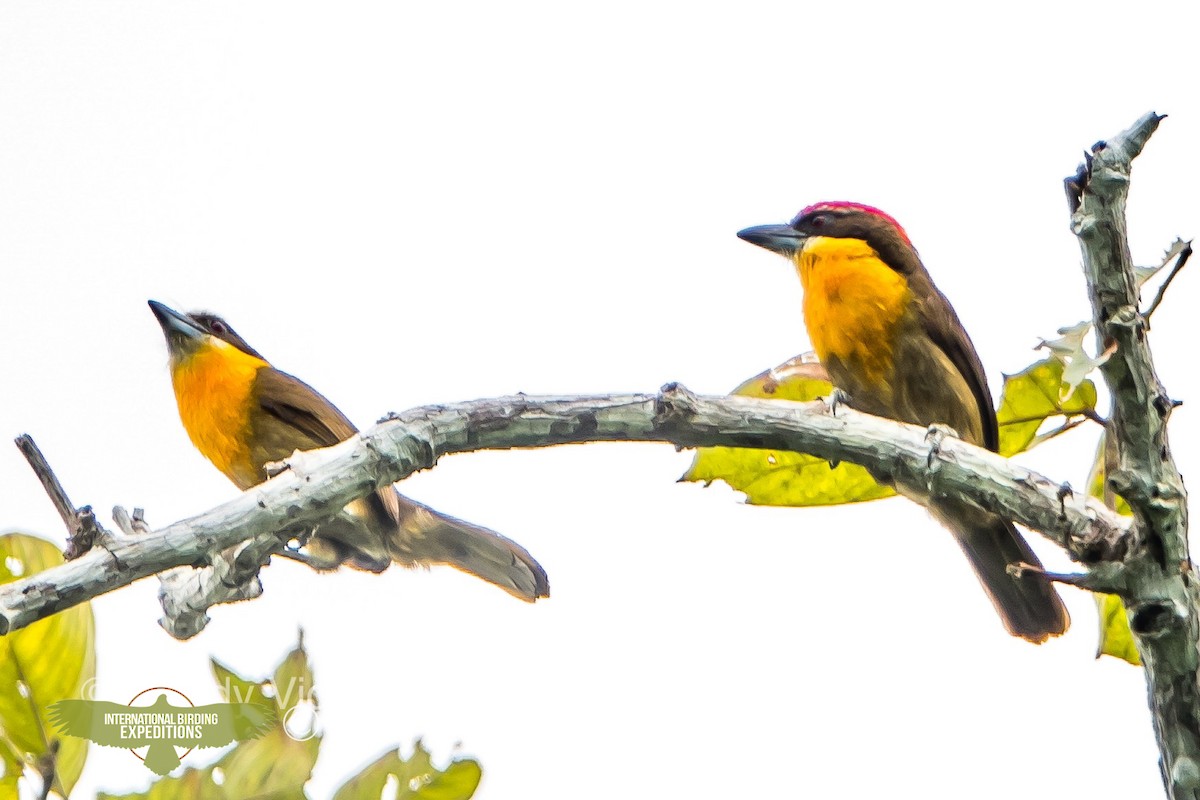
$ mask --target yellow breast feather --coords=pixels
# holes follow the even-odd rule
[[[806,326],[814,348],[822,362],[837,358],[863,382],[880,386],[891,379],[895,331],[907,312],[911,302],[911,293],[904,277],[889,267],[864,240],[812,236],[795,257],[804,292],[803,308]]]
[[[221,340],[213,338],[183,360],[172,366],[172,380],[182,423],[196,448],[239,487],[245,488],[258,482],[258,465],[252,464],[247,443],[250,438],[244,430],[250,417],[247,407],[251,402],[255,375],[259,369],[269,365],[264,361],[247,354]]]

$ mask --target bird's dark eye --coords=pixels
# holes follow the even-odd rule
[[[227,327],[221,320],[213,320],[209,326],[212,333],[217,334],[223,334],[227,332]]]
[[[825,214],[817,214],[811,218],[809,223],[812,228],[819,228],[824,226],[828,218]]]

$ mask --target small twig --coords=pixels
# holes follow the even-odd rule
[[[1104,420],[1101,418],[1097,419],[1098,415],[1086,415],[1081,415],[1079,419],[1074,419],[1063,424],[1049,433],[1050,436],[1056,436],[1067,432],[1087,422],[1096,422],[1103,424]]]
[[[1086,416],[1086,410],[1082,410],[1068,412],[1059,410],[1049,414],[1035,414],[1022,417],[1007,418],[1001,424],[1002,429],[1007,426],[1025,424],[1033,422],[1044,422],[1049,419],[1059,417],[1070,418],[1078,416]]]
[[[15,443],[40,481],[67,528],[73,535],[76,522],[76,509],[67,495],[64,488],[50,467],[43,454],[29,434],[22,434],[15,439]]]
[[[1028,451],[1081,425],[1093,420],[1085,415],[1080,415],[1080,417],[1066,422],[1059,426],[1044,433],[1036,435],[1024,449],[1024,451]]]
[[[112,517],[115,523],[124,534],[131,537],[145,534],[150,532],[150,528],[146,523],[144,517],[144,509],[135,507],[132,516],[123,506],[115,506],[112,511]]]
[[[22,434],[15,439],[15,443],[40,481],[68,530],[68,545],[63,554],[67,560],[74,560],[92,548],[97,538],[104,540],[108,533],[98,524],[90,506],[76,507],[72,504],[63,487],[30,434]]]
[[[1160,286],[1155,297],[1143,315],[1146,321],[1146,329],[1150,330],[1150,318],[1163,300],[1168,287],[1189,260],[1192,253],[1192,242],[1188,241],[1178,256],[1174,265],[1168,275]]]
[[[1121,577],[1122,566],[1118,563],[1106,563],[1085,573],[1058,573],[1050,572],[1041,567],[1022,562],[1008,565],[1007,572],[1018,579],[1027,573],[1042,575],[1051,581],[1095,592],[1118,594],[1125,584]]]
[[[56,764],[59,747],[59,740],[55,739],[50,742],[46,752],[37,758],[36,768],[42,780],[42,787],[40,793],[40,800],[48,800],[56,779]]]

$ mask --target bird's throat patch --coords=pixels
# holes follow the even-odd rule
[[[854,374],[854,385],[882,386],[891,380],[893,356],[892,344],[898,327],[908,312],[912,297],[906,278],[887,265],[867,242],[857,239],[810,237],[794,257],[804,291],[803,307],[806,326],[813,346],[822,362],[838,362]]]
[[[182,423],[195,447],[223,473],[238,485],[244,487],[258,482],[257,466],[252,463],[247,445],[253,386],[258,369],[269,366],[265,361],[245,353],[221,340],[210,337],[204,344],[172,365],[172,380]]]

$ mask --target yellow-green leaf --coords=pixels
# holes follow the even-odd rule
[[[310,703],[315,711],[317,703],[313,687],[313,676],[303,644],[302,632],[297,647],[290,652],[276,670],[272,683],[281,715],[285,716],[302,703]]]
[[[223,769],[225,790],[228,797],[289,796],[303,797],[303,786],[309,780],[318,755],[321,738],[314,729],[302,724],[295,715],[298,704],[311,703],[315,713],[315,699],[312,694],[313,679],[302,641],[285,658],[276,671],[271,687],[277,709],[277,722],[275,727],[258,738],[242,742],[215,765]]]
[[[1064,397],[1063,363],[1054,359],[1047,359],[1033,363],[1020,373],[1005,376],[1001,400],[997,415],[999,425],[1000,455],[1010,456],[1029,449],[1065,431],[1080,415],[1094,413],[1097,398],[1095,384],[1089,380],[1083,380],[1069,397]],[[1061,418],[1060,424],[1044,432],[1040,432],[1045,422]]]
[[[1115,459],[1116,454],[1108,452],[1108,443],[1107,430],[1100,436],[1094,461],[1088,480],[1088,490],[1089,496],[1101,500],[1105,506],[1116,511],[1121,516],[1132,516],[1132,509],[1124,498],[1111,491],[1107,485],[1107,465],[1110,458]]]
[[[187,768],[179,777],[169,777],[158,780],[145,792],[137,792],[119,795],[115,795],[102,792],[98,793],[96,800],[225,800],[228,796],[221,785],[214,780],[211,767],[204,769]]]
[[[222,664],[214,658],[210,660],[210,666],[219,689],[225,702],[254,704],[269,709],[274,709],[274,702],[269,695],[273,692],[268,681],[255,682],[242,677],[229,668]]]
[[[1100,633],[1097,651],[1097,658],[1103,655],[1109,655],[1123,660],[1135,666],[1141,666],[1140,658],[1123,603],[1117,595],[1093,593],[1099,615]]]
[[[1101,593],[1093,593],[1099,617],[1099,631],[1097,657],[1108,655],[1121,659],[1135,666],[1141,666],[1141,661],[1123,603],[1118,596]],[[1101,435],[1088,483],[1088,494],[1103,501],[1105,505],[1124,516],[1132,516],[1132,510],[1124,499],[1112,492],[1106,485],[1107,464],[1109,459],[1107,433]]]
[[[390,780],[396,787],[395,800],[469,800],[473,795],[481,779],[482,771],[477,761],[470,758],[454,760],[442,771],[433,766],[429,753],[419,739],[415,742],[413,756],[405,761],[395,749],[386,753],[341,787],[334,796],[334,800],[378,800]]]
[[[90,605],[85,603],[65,610],[0,638],[0,758],[5,766],[5,781],[20,774],[25,764],[45,755],[53,739],[60,739],[56,760],[56,791],[65,796],[74,786],[82,770],[87,752],[87,740],[74,737],[59,737],[48,719],[47,709],[58,700],[78,698],[95,677],[95,635],[94,618]],[[64,563],[57,545],[43,539],[19,533],[0,534],[0,585]]]
[[[807,506],[832,505],[871,500],[893,495],[895,490],[878,484],[861,466],[845,463],[832,467],[827,461],[810,455],[786,451],[721,447],[698,449],[690,467],[681,479],[709,483],[719,480],[744,493],[749,504],[784,506]],[[829,395],[832,388],[825,370],[810,353],[792,359],[741,384],[732,394],[743,396],[798,401],[812,401]]]

